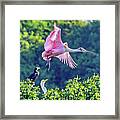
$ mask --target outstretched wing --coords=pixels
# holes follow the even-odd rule
[[[56,56],[59,60],[65,64],[67,64],[70,68],[75,69],[73,68],[77,67],[77,65],[70,55],[69,52],[64,52],[66,53],[61,54],[57,56]]]
[[[56,26],[55,24],[54,29],[47,38],[45,44],[44,45],[45,51],[47,51],[57,48],[63,47],[63,43],[61,39],[61,29],[57,27]]]

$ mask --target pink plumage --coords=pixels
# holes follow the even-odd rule
[[[61,37],[61,29],[55,25],[54,24],[54,29],[47,38],[45,44],[44,43],[44,48],[45,50],[42,54],[43,59],[47,61],[50,61],[52,57],[56,57],[57,58],[62,62],[65,64],[67,64],[71,69],[72,67],[72,69],[76,67],[77,65],[74,61],[70,55],[68,51],[66,51],[66,47],[69,47],[63,43]]]
[[[55,26],[54,25],[54,29],[47,38],[45,44],[44,45],[45,51],[48,51],[53,49],[62,48],[63,47],[63,43],[61,39],[61,29]]]

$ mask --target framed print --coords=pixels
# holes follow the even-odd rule
[[[120,6],[118,0],[112,1],[83,1],[78,1],[21,1],[11,2],[5,1],[1,3],[2,7],[1,18],[2,22],[1,27],[1,89],[1,118],[6,119],[58,119],[99,119],[119,119],[119,70],[118,66],[119,60],[119,12]]]

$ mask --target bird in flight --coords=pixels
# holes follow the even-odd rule
[[[82,52],[80,53],[84,52],[84,53],[86,52],[94,54],[97,54],[93,52],[87,50],[82,47],[76,48],[78,49],[73,49],[69,48],[68,44],[67,42],[63,43],[61,37],[61,29],[54,24],[54,30],[52,31],[51,32],[47,38],[46,39],[46,43],[45,41],[44,47],[45,51],[42,53],[42,57],[46,62],[47,60],[47,65],[49,66],[48,69],[49,71],[50,67],[50,62],[53,57],[55,57],[59,59],[62,63],[66,64],[71,68],[73,69],[77,67],[77,65],[73,59],[72,58],[70,54],[71,53]]]

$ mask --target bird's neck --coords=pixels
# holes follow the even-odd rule
[[[44,88],[44,83],[43,82],[39,83],[41,84],[41,88]]]
[[[44,93],[44,95],[47,91],[46,87],[45,86],[44,87],[45,83],[41,83],[41,88]]]
[[[77,49],[72,49],[68,47],[67,49],[66,47],[66,52],[81,52],[81,50]]]

